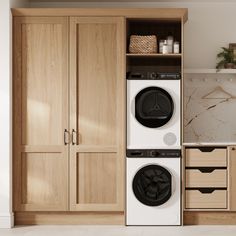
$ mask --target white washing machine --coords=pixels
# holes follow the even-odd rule
[[[127,79],[127,149],[180,149],[181,147],[180,142],[181,138],[180,134],[181,126],[180,112],[181,96],[181,84],[180,79],[181,75],[178,73],[168,73],[146,72],[131,72]]]
[[[181,225],[181,183],[180,150],[127,150],[127,156],[126,198],[126,225]],[[155,156],[155,158],[151,157]]]

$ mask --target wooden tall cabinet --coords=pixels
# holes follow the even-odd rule
[[[69,145],[65,143],[64,136],[69,135],[65,131],[69,131],[68,80],[68,19],[65,17],[18,17],[14,19],[14,87],[13,91],[14,95],[14,120],[13,124],[14,134],[14,158],[13,162],[14,166],[14,210],[17,211],[60,211],[68,209],[68,157]]]
[[[12,9],[14,20],[14,28],[13,107],[13,193],[14,199],[13,206],[15,223],[20,225],[33,224],[125,224],[124,204],[125,192],[125,181],[126,99],[126,74],[131,68],[139,65],[146,61],[148,65],[166,66],[166,60],[170,65],[180,67],[182,55],[161,55],[157,53],[153,57],[148,55],[130,55],[127,49],[130,34],[136,34],[139,30],[140,23],[143,33],[148,33],[146,26],[142,24],[142,19],[158,33],[157,25],[164,20],[175,28],[187,20],[187,9],[136,9],[50,8],[36,9],[28,8]],[[160,63],[159,58],[166,58],[164,65]],[[179,23],[175,24],[177,18]]]
[[[123,45],[124,35],[124,17],[16,17],[14,27],[14,50],[15,54],[14,89],[14,211],[23,211],[124,211],[124,128],[125,120],[124,116],[125,92],[125,69],[124,64],[125,50]]]
[[[125,50],[123,45],[124,39],[124,17],[70,17],[70,130],[72,130],[72,142],[70,150],[70,204],[71,210],[92,211],[124,211],[124,136],[125,124],[124,120],[125,88],[125,77],[124,60]]]

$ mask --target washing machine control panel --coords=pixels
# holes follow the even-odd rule
[[[149,71],[142,71],[138,70],[136,71],[128,72],[127,75],[127,79],[130,80],[177,80],[181,79],[181,73],[177,72],[167,72]]]
[[[154,158],[177,158],[181,157],[181,150],[177,149],[127,149],[126,152],[126,156],[129,158],[145,158],[149,157]]]

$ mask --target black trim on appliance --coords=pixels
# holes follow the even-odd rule
[[[203,173],[210,173],[217,169],[227,169],[227,167],[185,167],[185,169],[196,169]]]
[[[142,89],[135,97],[135,117],[139,123],[145,126],[146,127],[152,128],[156,128],[161,127],[168,123],[172,116],[174,111],[174,103],[172,98],[170,94],[165,90],[159,87],[152,86]]]
[[[227,187],[223,187],[213,188],[206,188],[208,187],[200,188],[193,188],[189,187],[191,188],[187,187],[189,188],[185,188],[185,190],[197,190],[201,192],[203,194],[208,194],[212,193],[216,190],[227,190]]]
[[[172,178],[170,173],[168,170],[161,166],[152,164],[153,165],[148,165],[142,168],[135,174],[132,185],[133,190],[134,194],[139,201],[145,205],[152,206],[159,206],[163,204],[168,201],[171,196],[172,192],[171,193],[172,187]]]
[[[177,72],[166,72],[148,71],[132,71],[127,73],[127,80],[180,80],[181,78],[181,73]]]
[[[177,149],[127,149],[126,151],[126,155],[127,157],[136,158],[149,158],[147,157],[156,158],[180,158],[181,156],[181,150]]]

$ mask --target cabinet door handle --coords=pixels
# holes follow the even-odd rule
[[[66,128],[64,131],[64,145],[68,145],[70,141],[70,137],[69,139],[70,134],[69,136],[69,132]]]
[[[210,194],[214,192],[216,190],[213,188],[199,188],[198,190],[203,194]]]
[[[198,149],[202,152],[211,152],[216,148],[214,147],[199,147]]]
[[[198,170],[202,173],[211,173],[217,168],[213,167],[199,167]]]
[[[77,141],[77,133],[74,128],[73,130],[72,128],[72,145],[76,145]]]

